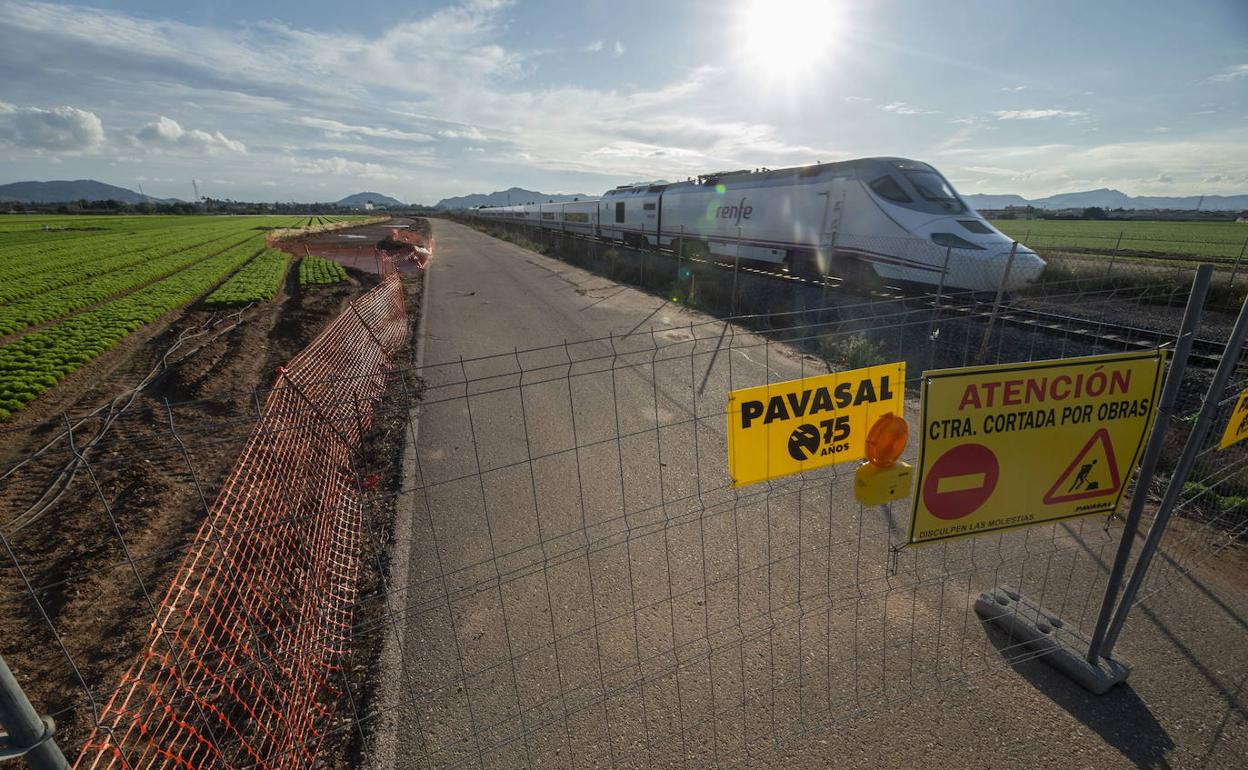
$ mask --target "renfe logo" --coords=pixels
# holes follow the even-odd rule
[[[721,219],[735,220],[734,223],[739,226],[742,219],[747,220],[751,218],[752,212],[752,206],[746,203],[747,198],[742,198],[738,204],[723,206],[718,206],[716,216]]]

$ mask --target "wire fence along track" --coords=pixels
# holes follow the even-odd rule
[[[825,306],[837,296],[885,301],[905,296],[928,302],[934,297],[950,311],[991,310],[992,291],[970,291],[957,287],[981,282],[990,275],[989,286],[995,287],[1004,274],[1008,254],[945,249],[917,236],[838,235],[838,246],[884,255],[906,262],[932,266],[920,283],[900,283],[887,278],[867,279],[860,273],[845,272],[845,265],[833,260],[824,276],[795,275],[782,265],[700,256],[688,253],[696,238],[679,239],[668,248],[624,246],[583,234],[518,223],[468,218],[473,226],[493,232],[519,234],[531,243],[550,248],[556,257],[582,264],[587,251],[597,263],[602,254],[614,252],[651,255],[649,265],[643,255],[640,275],[624,279],[686,297],[697,293],[694,284],[711,273],[724,272],[767,279],[775,291],[796,293],[818,291]],[[1005,293],[1003,323],[1027,323],[1069,334],[1081,320],[1085,336],[1092,333],[1133,341],[1143,346],[1157,346],[1160,336],[1174,333],[1178,319],[1156,309],[1180,309],[1194,274],[1195,260],[1167,266],[1107,258],[1105,266],[1090,266],[1080,261],[1069,263],[1064,254],[1040,251],[1050,266],[1037,282],[1021,290]],[[1236,270],[1214,282],[1222,301],[1210,306],[1233,314],[1242,300],[1246,285],[1242,277],[1236,289]],[[1093,302],[1101,312],[1082,307],[1075,313],[1067,313],[1066,301],[1074,295]],[[1196,344],[1197,365],[1209,365],[1209,351],[1219,346],[1202,339]],[[738,293],[758,292],[760,285],[737,289],[734,277],[730,315],[738,315]],[[767,299],[783,307],[780,297],[768,292]],[[655,281],[654,273],[670,276],[670,282]],[[1086,329],[1093,322],[1096,331]]]
[[[348,650],[360,555],[361,497],[352,457],[370,423],[374,404],[384,391],[392,356],[406,343],[407,325],[400,280],[393,274],[355,302],[281,372],[278,386],[269,393],[255,432],[181,562],[172,585],[155,607],[149,643],[98,716],[99,727],[83,748],[77,767],[309,767],[342,693],[337,677]]]
[[[999,331],[984,345],[985,320],[909,300],[864,298],[852,308],[794,311],[778,328],[743,331],[759,318],[637,328],[626,334],[389,370],[406,391],[422,391],[421,431],[410,456],[411,474],[390,488],[363,485],[377,459],[352,454],[364,426],[407,406],[380,398],[381,365],[361,363],[356,348],[389,350],[401,340],[354,325],[330,355],[303,353],[253,415],[236,403],[227,420],[173,432],[174,419],[212,404],[170,404],[170,434],[135,446],[124,441],[126,416],[95,449],[93,475],[194,454],[227,433],[253,428],[247,459],[222,485],[211,515],[192,542],[167,552],[133,552],[105,568],[124,575],[158,559],[184,560],[139,661],[101,716],[80,767],[307,767],[323,760],[321,743],[401,724],[394,759],[382,767],[736,767],[795,743],[811,732],[885,704],[899,703],[1030,656],[1013,641],[984,633],[972,606],[979,591],[1007,583],[1086,630],[1094,618],[1120,528],[1095,518],[901,551],[907,506],[865,509],[852,500],[849,466],[734,490],[723,469],[727,390],[827,371],[824,362],[793,353],[796,346],[844,343],[871,331],[871,363],[906,357],[912,386],[932,364],[1010,362],[1134,348],[1128,341],[1058,336],[1031,326]],[[1242,456],[1209,454],[1165,551],[1142,596],[1164,590],[1232,545],[1244,526]],[[377,521],[390,508],[411,524],[409,578],[354,591],[363,558],[384,562]],[[344,660],[347,650],[384,641],[398,649],[397,663],[377,674],[398,690],[390,702]],[[1201,382],[1195,372],[1170,428],[1178,445]],[[65,577],[49,575],[26,584],[23,593],[37,599],[68,590]],[[1079,310],[1095,305],[1096,296],[1072,293],[1065,301]]]

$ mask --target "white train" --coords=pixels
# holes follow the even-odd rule
[[[536,203],[475,209],[475,216],[519,222],[642,247],[680,250],[688,256],[780,264],[795,274],[809,275],[832,274],[860,283],[913,284],[931,288],[943,282],[949,290],[996,291],[1005,279],[1006,290],[1017,290],[1036,280],[1046,263],[1032,250],[1019,245],[1005,275],[1012,241],[961,200],[948,181],[929,164],[900,158],[871,158],[775,170],[722,172],[679,183],[623,186],[606,192],[600,199],[558,203]]]

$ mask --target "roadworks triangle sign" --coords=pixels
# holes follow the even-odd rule
[[[1045,504],[1063,503],[1115,494],[1119,488],[1121,481],[1108,430],[1102,427],[1095,432],[1050,488],[1043,499]]]

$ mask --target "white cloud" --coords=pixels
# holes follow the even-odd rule
[[[1241,79],[1248,78],[1248,64],[1241,64],[1226,68],[1223,72],[1212,76],[1207,80],[1213,83],[1232,83]]]
[[[620,142],[601,147],[588,153],[588,157],[635,158],[672,158],[693,157],[698,154],[694,151],[679,147],[657,145],[638,142]]]
[[[622,56],[625,52],[625,48],[621,42],[622,41],[616,40],[613,47],[613,52],[616,57]]]
[[[1052,194],[1056,190],[1075,190],[1114,186],[1129,194],[1149,194],[1151,190],[1166,194],[1211,193],[1242,193],[1242,187],[1248,180],[1248,157],[1242,153],[1242,147],[1248,144],[1248,129],[1236,128],[1183,139],[1156,138],[1143,141],[1109,143],[1086,146],[1067,144],[957,147],[942,151],[941,155],[948,159],[949,170],[962,169],[988,174],[991,169],[997,172],[990,184],[991,191],[1016,193],[1031,196]],[[993,159],[992,167],[979,166],[987,157]]]
[[[369,162],[360,162],[337,156],[319,159],[289,158],[284,159],[284,165],[297,173],[337,176],[362,177],[377,179],[397,179],[401,177],[391,167]]]
[[[1027,86],[1025,85],[1020,85],[1016,86],[1008,87],[1004,87],[1000,90],[1007,92],[1012,92],[1017,93],[1026,90]]]
[[[159,152],[179,152],[191,154],[242,153],[246,152],[246,146],[241,142],[230,139],[219,131],[209,132],[197,129],[184,129],[176,120],[160,115],[157,120],[142,127],[133,136],[134,143],[142,148]]]
[[[583,50],[590,53],[596,53],[602,51],[604,46],[604,41],[600,39],[589,42]]]
[[[443,129],[438,131],[438,136],[450,139],[467,139],[479,141],[486,141],[487,137],[480,129],[475,126],[468,126],[463,128],[451,129]]]
[[[882,111],[890,112],[895,114],[906,115],[934,114],[934,111],[925,110],[906,103],[897,101],[881,106]]]
[[[321,129],[331,136],[359,135],[375,138],[383,138],[407,141],[426,142],[433,141],[434,137],[424,133],[405,131],[398,129],[384,128],[347,124],[337,121],[328,119],[308,117],[302,117],[295,121],[304,126]]]
[[[104,144],[105,137],[102,122],[95,113],[68,106],[60,106],[49,109],[33,107],[19,107],[6,103],[0,103],[0,141],[19,148],[45,152],[81,153],[94,151]]]
[[[1049,109],[998,110],[994,114],[1001,120],[1031,120],[1057,118],[1073,118],[1082,117],[1087,114],[1082,111],[1049,108]]]

